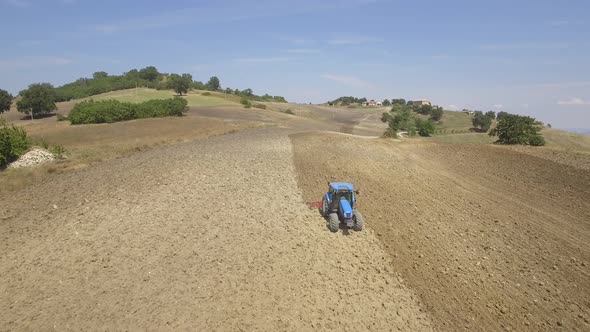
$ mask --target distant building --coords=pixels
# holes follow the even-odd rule
[[[423,100],[415,100],[411,102],[411,105],[416,106],[431,105],[431,102],[429,100],[425,100],[425,99]]]
[[[378,106],[378,102],[377,102],[374,100],[369,100],[367,101],[362,103],[362,106]]]

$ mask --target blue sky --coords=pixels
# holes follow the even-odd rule
[[[34,82],[48,82],[59,85],[101,70],[116,74],[154,64],[161,72],[191,73],[195,79],[206,81],[212,74],[219,77],[223,87],[252,88],[255,92],[282,95],[295,102],[322,102],[344,95],[381,99],[402,97],[408,99],[427,98],[450,109],[504,110],[510,112],[530,115],[561,128],[590,127],[590,1],[517,1],[390,1],[368,0],[230,1],[180,1],[0,0],[2,43],[0,54],[0,87],[15,93]]]

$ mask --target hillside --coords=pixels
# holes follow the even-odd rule
[[[461,144],[490,138],[487,134],[455,133],[469,127],[469,117],[459,112],[444,112],[443,123],[447,131],[428,139],[387,140],[378,138],[385,129],[379,109],[330,107],[317,105],[266,103],[268,109],[247,108],[222,94],[207,96],[198,90],[185,97],[192,106],[185,116],[76,126],[52,117],[24,121],[12,111],[4,115],[25,128],[34,140],[64,146],[68,158],[33,169],[10,169],[0,173],[0,201],[7,206],[0,213],[3,252],[10,254],[0,259],[1,290],[9,300],[0,323],[11,328],[69,325],[76,328],[125,326],[188,329],[234,329],[245,324],[270,330],[359,329],[447,330],[470,329],[554,330],[558,325],[583,331],[589,319],[582,307],[590,292],[585,281],[590,277],[584,267],[590,264],[588,210],[590,159],[588,140],[557,130],[546,130],[546,148]],[[303,203],[318,201],[329,180],[350,180],[361,190],[358,207],[365,215],[366,231],[330,233],[316,210],[308,210]],[[101,94],[93,99],[115,99],[134,102],[173,96],[171,91],[136,89]],[[59,104],[64,115],[78,101]],[[353,308],[353,319],[339,307]],[[99,304],[112,310],[93,312]],[[460,145],[439,142],[450,138]]]
[[[137,103],[153,99],[166,99],[177,95],[172,90],[160,90],[141,88],[137,89],[131,89],[115,91],[97,95],[84,99],[103,100],[107,100],[112,99],[124,102],[132,102]],[[236,98],[233,96],[226,97],[221,93],[215,92],[201,91],[195,90],[197,91],[190,91],[188,94],[181,96],[187,100],[190,107],[205,106],[227,106],[236,104]]]

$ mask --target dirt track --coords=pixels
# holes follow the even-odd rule
[[[298,179],[306,200],[321,196],[322,184],[327,180],[344,178],[355,182],[361,191],[359,206],[370,228],[374,230],[392,258],[392,266],[419,295],[436,328],[442,330],[532,330],[555,330],[586,331],[590,330],[590,268],[590,172],[506,149],[489,146],[452,145],[410,142],[404,143],[373,139],[362,139],[345,135],[308,133],[292,135]]]
[[[328,232],[323,218],[305,206],[297,186],[290,140],[284,131],[277,129],[259,129],[156,149],[98,164],[86,170],[58,175],[40,185],[1,197],[0,224],[0,327],[9,330],[85,329],[108,330],[143,329],[237,330],[311,330],[430,330],[429,317],[421,311],[418,301],[397,277],[386,254],[371,230],[345,236]]]

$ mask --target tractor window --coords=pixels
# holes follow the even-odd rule
[[[352,204],[352,192],[348,191],[346,192],[338,192],[336,195],[337,200],[339,200],[343,198],[347,200],[348,202]]]

